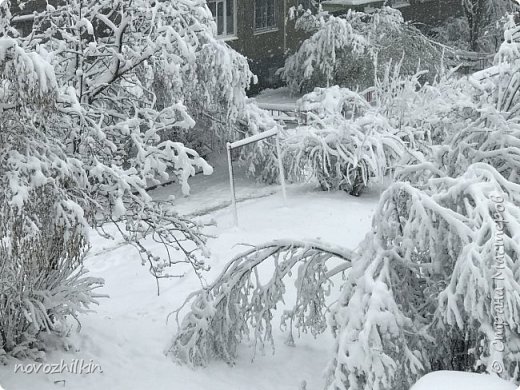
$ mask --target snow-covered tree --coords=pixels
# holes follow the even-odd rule
[[[442,50],[423,35],[414,27],[404,22],[401,13],[397,10],[386,6],[369,13],[350,11],[346,15],[335,16],[324,13],[314,15],[307,11],[297,20],[297,26],[313,34],[304,41],[298,51],[287,59],[281,75],[294,92],[311,91],[316,87],[325,87],[337,85],[355,90],[368,88],[374,85],[374,77],[380,72],[384,72],[385,66],[381,67],[377,64],[397,63],[402,59],[402,71],[404,75],[413,74],[420,68],[429,70],[429,78],[432,80],[441,64]]]
[[[473,51],[489,51],[490,49],[494,52],[499,46],[502,32],[500,20],[508,14],[520,9],[519,4],[513,0],[461,0],[462,5],[465,17],[467,21],[469,33],[469,48]]]
[[[233,137],[231,124],[238,119],[245,103],[245,91],[252,77],[246,59],[215,38],[213,18],[204,0],[182,0],[174,2],[154,1],[91,1],[67,0],[56,7],[48,6],[46,11],[36,16],[32,34],[24,41],[25,45],[39,52],[55,66],[58,77],[74,89],[78,102],[100,109],[109,108],[138,118],[143,117],[142,122],[161,121],[159,133],[163,139],[172,139],[176,141],[191,141],[194,145],[208,142],[210,129],[221,139]],[[171,114],[164,112],[156,118],[149,113],[139,111],[151,107],[158,113],[180,103],[185,106],[188,113],[197,123],[187,121],[173,128]]]
[[[96,301],[93,291],[102,281],[85,277],[81,261],[89,246],[88,230],[91,226],[107,237],[106,223],[111,223],[127,242],[137,247],[142,259],[156,278],[172,277],[171,266],[185,264],[198,274],[205,269],[205,237],[197,223],[177,215],[171,201],[155,202],[146,191],[147,187],[174,176],[186,195],[189,191],[188,179],[198,170],[209,175],[213,170],[196,151],[183,144],[198,118],[218,116],[222,121],[236,121],[245,102],[245,90],[251,77],[246,60],[213,36],[214,24],[210,11],[203,0],[156,1],[83,1],[69,0],[35,15],[33,32],[28,37],[15,39],[0,36],[0,179],[5,190],[0,195],[0,351],[20,355],[40,350],[37,339],[42,330],[66,332],[65,317],[74,316]],[[152,240],[164,245],[164,253],[152,253],[148,246]],[[229,135],[229,127],[222,126],[214,132],[224,139]],[[3,16],[0,22],[3,34],[10,27]],[[2,5],[0,16],[8,9]]]

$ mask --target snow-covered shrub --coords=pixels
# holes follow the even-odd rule
[[[67,154],[63,142],[72,130],[68,116],[56,109],[58,87],[52,67],[35,53],[26,54],[11,38],[0,38],[0,188],[0,296],[0,351],[14,356],[36,358],[41,358],[39,332],[64,334],[68,332],[67,317],[75,317],[97,301],[94,290],[102,285],[102,280],[86,276],[81,264],[88,247],[88,234],[86,221],[94,211],[92,200],[83,194],[88,180],[86,172],[81,162]]]
[[[460,77],[455,71],[441,73],[432,83],[420,83],[421,72],[406,76],[400,74],[400,63],[388,65],[383,75],[377,78],[373,92],[373,106],[377,108],[378,112],[387,119],[391,126],[398,130],[399,137],[403,140],[407,148],[407,152],[399,163],[402,167],[410,163],[414,164],[418,161],[424,161],[425,156],[435,153],[433,149],[437,150],[439,146],[447,144],[453,135],[459,134],[468,127],[468,122],[476,116],[476,103],[473,95],[468,93],[468,82],[464,77]]]
[[[259,181],[268,184],[278,183],[279,177],[279,173],[277,152],[274,138],[268,138],[252,144],[242,147],[240,151],[240,163],[245,167],[247,175],[254,178]],[[268,112],[259,108],[255,102],[250,100],[247,103],[241,119],[238,124],[238,130],[242,137],[254,135],[277,128],[282,138],[284,133],[282,126],[274,120]]]
[[[506,179],[514,183],[520,183],[520,124],[516,118],[505,119],[503,114],[497,111],[493,112],[493,107],[488,107],[488,112],[475,120],[453,137],[450,143],[450,147],[443,157],[444,162],[448,167],[447,171],[450,176],[455,176],[466,170],[467,166],[475,162],[484,162],[494,167]]]
[[[372,176],[380,180],[404,152],[405,146],[399,137],[398,130],[392,127],[386,118],[373,109],[365,99],[353,91],[335,86],[327,89],[317,89],[313,92],[304,96],[298,103],[298,109],[306,114],[307,120],[306,125],[297,127],[293,134],[284,140],[285,160],[290,163],[289,175],[298,180],[303,180],[310,176],[316,178],[324,190],[344,190],[358,197]]]
[[[178,362],[195,366],[206,365],[210,359],[218,358],[232,364],[236,357],[237,347],[242,340],[251,338],[256,348],[264,349],[266,342],[274,348],[272,329],[273,313],[279,303],[283,302],[286,281],[295,269],[297,274],[295,284],[297,291],[296,301],[293,307],[283,312],[281,326],[290,330],[288,343],[294,343],[292,332],[293,326],[300,332],[310,332],[314,335],[321,333],[326,329],[326,300],[332,278],[341,273],[350,266],[350,260],[354,254],[348,250],[325,245],[318,242],[274,241],[251,249],[237,256],[225,266],[218,278],[210,285],[189,295],[182,306],[174,312],[179,328],[166,352]],[[272,277],[266,278],[261,277],[259,269],[273,268]],[[179,324],[180,311],[189,304],[191,309]],[[334,259],[339,263],[331,269],[328,261]]]
[[[349,11],[346,15],[335,16],[324,13],[314,16],[307,12],[303,17],[302,27],[313,32],[312,36],[303,42],[298,51],[287,59],[281,75],[294,92],[310,92],[316,87],[326,87],[337,85],[355,90],[373,86],[375,75],[385,70],[377,64],[386,64],[391,61],[397,62],[402,59],[402,72],[406,75],[416,73],[418,67],[429,70],[428,77],[432,80],[441,64],[442,50],[412,26],[405,23],[399,11],[389,7],[383,7],[371,13]]]

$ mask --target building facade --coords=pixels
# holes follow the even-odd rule
[[[217,35],[236,50],[248,58],[252,70],[259,78],[259,84],[255,89],[275,86],[280,83],[276,76],[276,70],[283,66],[286,56],[297,50],[300,44],[305,38],[305,33],[295,30],[294,21],[288,20],[288,15],[290,8],[310,1],[302,0],[208,0],[208,5],[214,16],[217,26]],[[418,23],[424,26],[435,26],[441,21],[453,16],[462,16],[462,9],[460,0],[388,0],[387,4],[399,9],[402,13],[405,20]],[[372,9],[383,6],[386,0],[322,0],[323,10],[336,14],[346,13],[349,9],[368,12]]]
[[[296,50],[304,37],[303,33],[295,30],[294,21],[289,20],[287,16],[290,8],[297,5],[298,0],[207,0],[210,9],[214,16],[217,27],[217,36],[224,40],[233,48],[248,58],[252,71],[260,78],[258,87],[275,86],[278,82],[276,75],[276,70],[283,66],[285,57]]]

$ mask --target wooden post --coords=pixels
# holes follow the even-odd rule
[[[277,133],[275,137],[276,146],[278,161],[279,172],[280,180],[284,202],[285,205],[287,205],[287,198],[285,180],[284,168],[283,165],[281,149],[279,138],[279,133]]]
[[[234,226],[238,226],[238,215],[237,211],[236,198],[234,184],[233,168],[232,164],[231,149],[232,151],[231,143],[227,142],[229,143],[226,144],[227,148],[228,165],[229,173],[230,187],[231,193],[233,213],[234,222]]]
[[[235,142],[226,144],[227,152],[229,175],[234,222],[235,226],[238,226],[238,217],[236,196],[235,191],[233,170],[231,152],[235,149],[271,137],[275,137],[279,173],[283,197],[285,206],[287,203],[287,199],[285,177],[283,165],[281,148],[279,138],[279,133],[277,128],[270,129],[271,130],[248,137]]]

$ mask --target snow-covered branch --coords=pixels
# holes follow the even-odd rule
[[[296,302],[292,308],[283,312],[281,326],[285,328],[290,327],[289,343],[294,343],[292,332],[293,326],[303,333],[309,331],[315,335],[326,330],[325,312],[327,311],[326,298],[333,276],[344,271],[357,254],[346,249],[330,246],[320,242],[304,242],[279,240],[257,246],[237,256],[227,264],[222,272],[211,285],[189,295],[183,305],[174,312],[177,322],[182,309],[191,303],[190,312],[186,314],[167,352],[178,362],[193,365],[206,365],[211,358],[219,358],[231,364],[236,357],[237,346],[243,338],[252,336],[256,347],[265,348],[266,341],[274,347],[272,328],[273,313],[279,303],[283,301],[286,280],[297,266],[295,286],[297,291]],[[329,271],[329,265],[334,260],[343,263]],[[262,270],[268,265],[273,269],[265,278]]]

